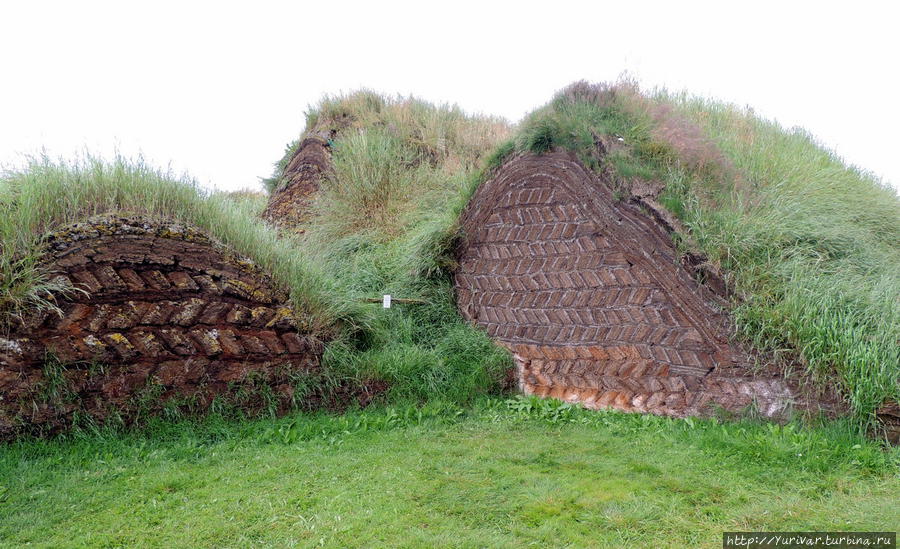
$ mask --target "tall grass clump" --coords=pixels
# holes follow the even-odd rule
[[[354,379],[381,379],[390,385],[389,400],[411,402],[446,400],[459,403],[501,390],[512,361],[506,351],[492,343],[486,335],[465,323],[457,313],[449,271],[436,259],[444,255],[437,251],[450,246],[458,214],[465,202],[459,198],[471,189],[481,166],[500,141],[509,137],[510,129],[502,120],[468,115],[455,106],[433,105],[413,98],[389,97],[365,91],[341,97],[328,97],[308,113],[307,134],[329,135],[332,154],[332,172],[323,182],[310,220],[299,242],[304,254],[320,266],[350,300],[361,303],[387,294],[416,301],[382,309],[380,304],[369,304],[373,317],[368,330],[357,339],[331,344],[325,354],[325,367]]]
[[[225,193],[208,194],[201,190],[194,180],[149,166],[141,158],[131,159],[120,156],[107,160],[88,154],[74,160],[54,160],[45,155],[30,157],[23,169],[5,171],[0,179],[0,319],[6,324],[36,309],[55,307],[54,296],[64,289],[55,286],[42,262],[42,238],[52,230],[102,213],[140,214],[191,224],[208,232],[212,237],[252,260],[289,290],[294,305],[308,324],[306,328],[322,335],[335,335],[339,323],[355,323],[360,317],[354,316],[354,307],[334,293],[329,280],[314,269],[288,240],[277,240],[271,231],[253,215],[258,204],[251,200],[238,200]]]
[[[612,174],[616,186],[627,191],[635,182],[651,182],[661,189],[657,199],[682,220],[689,231],[679,243],[700,252],[723,271],[734,296],[734,315],[740,336],[762,350],[775,354],[786,369],[799,368],[825,385],[837,387],[850,404],[861,426],[868,425],[882,401],[900,398],[900,203],[896,193],[868,174],[846,164],[802,130],[788,130],[743,108],[665,91],[642,92],[634,82],[623,81],[612,85],[572,84],[523,121],[513,150],[539,154],[557,147],[574,151],[587,166]],[[611,144],[605,157],[597,154],[598,143]]]
[[[386,237],[395,236],[402,227],[410,208],[415,206],[411,198],[415,191],[423,192],[428,186],[432,175],[428,166],[416,166],[411,152],[403,146],[401,140],[380,128],[369,131],[352,133],[334,145],[333,164],[334,172],[322,182],[320,190],[320,225],[332,235],[338,237],[356,233],[379,231]]]

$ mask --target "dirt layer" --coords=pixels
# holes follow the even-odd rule
[[[900,445],[900,403],[890,401],[886,401],[876,412],[876,421],[875,435],[884,437],[890,443],[895,446]]]
[[[331,165],[330,147],[326,138],[319,135],[313,135],[303,139],[285,169],[278,187],[271,195],[266,208],[262,214],[263,219],[274,225],[287,230],[302,230],[302,226],[308,219],[312,204],[318,192],[322,178],[326,177]]]

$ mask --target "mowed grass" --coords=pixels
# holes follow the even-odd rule
[[[720,547],[722,530],[896,530],[900,523],[898,453],[830,427],[811,429],[746,422],[733,424],[586,411],[552,401],[518,398],[482,401],[465,411],[452,405],[352,412],[343,416],[298,416],[239,424],[208,419],[201,424],[162,424],[142,434],[82,435],[68,440],[19,442],[0,449],[0,545],[11,547],[294,547],[436,547],[623,547]]]

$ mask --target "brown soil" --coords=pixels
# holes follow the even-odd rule
[[[887,401],[876,411],[877,425],[877,430],[876,435],[883,436],[893,445],[900,445],[900,403]]]
[[[307,221],[321,181],[330,169],[331,163],[331,156],[327,140],[323,137],[316,135],[303,139],[287,166],[277,189],[272,193],[267,206],[262,215],[263,219],[281,228],[289,230],[302,231],[302,225]]]
[[[0,436],[42,425],[50,429],[66,425],[77,411],[101,419],[113,411],[126,417],[139,400],[153,397],[151,408],[174,396],[190,402],[193,407],[203,409],[216,397],[248,383],[250,388],[271,387],[280,406],[291,400],[293,375],[318,371],[324,344],[312,335],[298,332],[298,322],[284,292],[248,260],[240,258],[195,229],[178,224],[139,217],[101,216],[56,232],[47,239],[47,261],[53,271],[81,291],[58,303],[64,315],[47,314],[28,319],[0,341]],[[66,367],[54,369],[50,354]],[[248,398],[246,406],[260,405],[259,399]]]
[[[774,367],[751,367],[756,359],[729,340],[733,330],[721,295],[692,276],[702,271],[720,292],[725,288],[700,259],[680,260],[668,233],[676,222],[649,197],[640,198],[637,205],[615,200],[609,181],[589,171],[570,153],[554,152],[540,156],[523,155],[506,162],[475,194],[460,219],[464,235],[455,282],[461,313],[514,353],[522,391],[577,402],[593,408],[609,407],[623,410],[677,416],[708,414],[718,408],[740,413],[753,403],[764,417],[783,417],[791,407],[810,408],[811,404],[794,383],[785,380]]]

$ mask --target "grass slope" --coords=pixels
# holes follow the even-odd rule
[[[748,422],[721,424],[706,420],[687,421],[609,412],[592,412],[551,401],[519,398],[481,401],[466,409],[434,403],[424,408],[374,409],[340,416],[300,415],[234,424],[212,417],[202,423],[161,424],[145,433],[128,435],[77,434],[64,441],[23,441],[0,449],[0,545],[10,547],[184,546],[471,547],[569,546],[720,547],[722,530],[895,530],[900,521],[895,495],[900,487],[897,451],[885,454],[876,443],[845,435],[841,429],[813,429]]]

